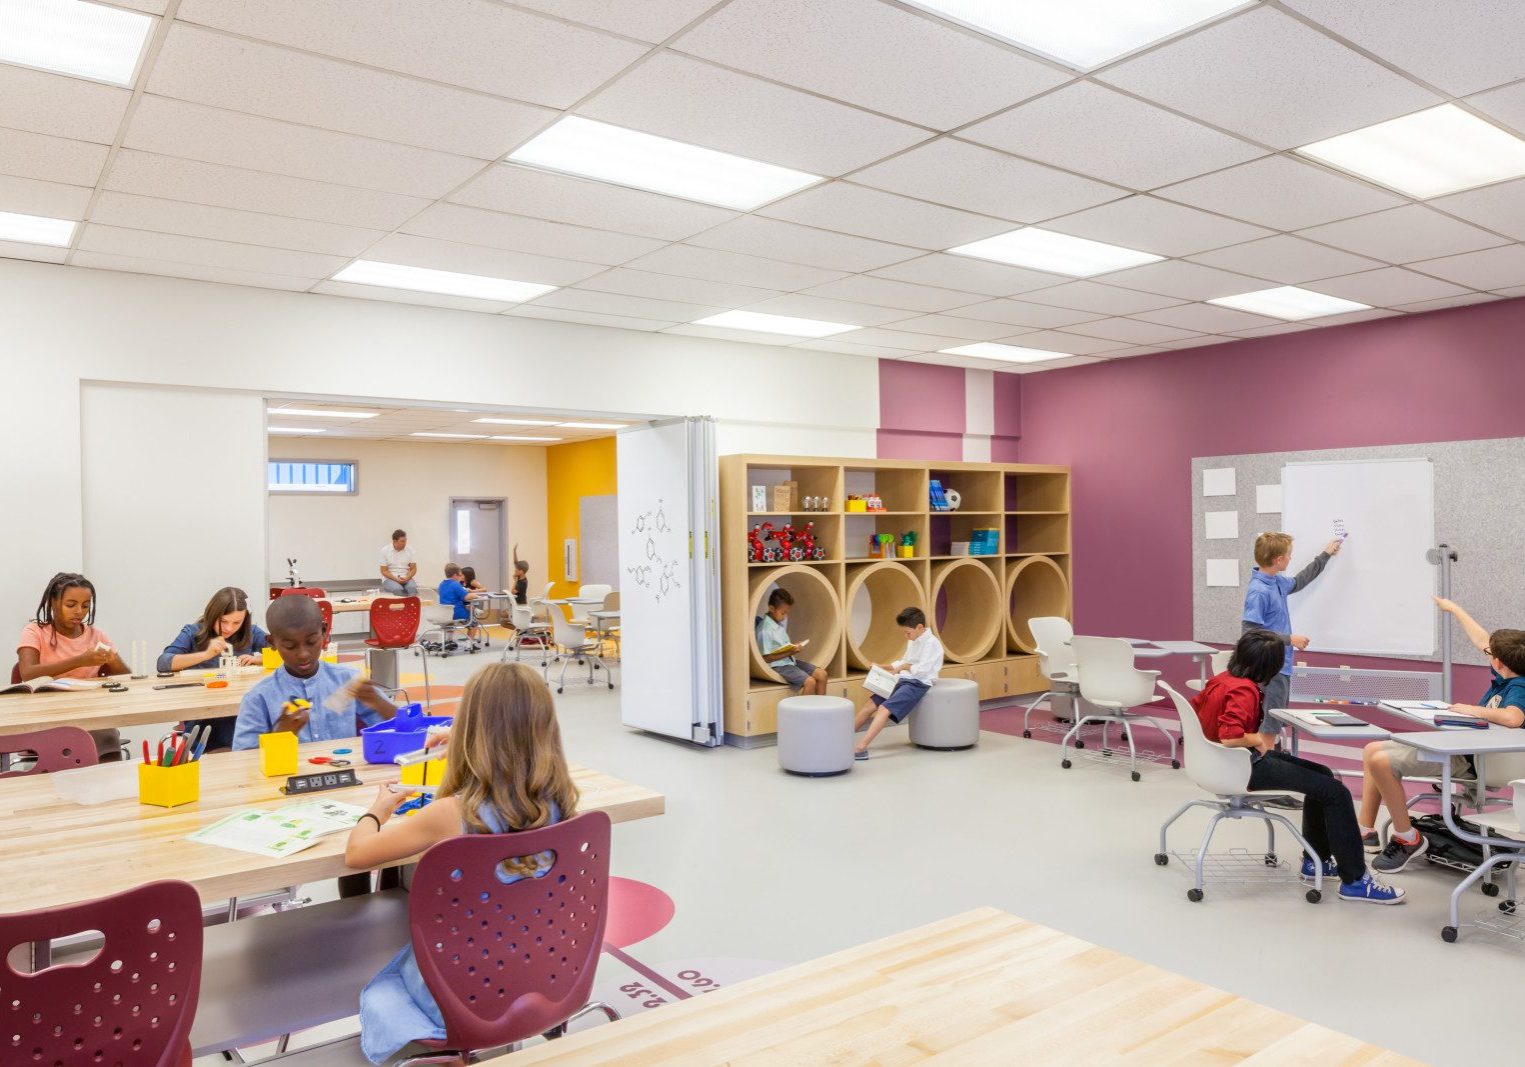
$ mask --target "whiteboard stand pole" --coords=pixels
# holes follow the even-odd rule
[[[1451,565],[1458,561],[1458,553],[1447,544],[1442,543],[1427,553],[1427,560],[1440,568],[1439,582],[1440,598],[1451,599]],[[1441,632],[1442,654],[1442,699],[1449,704],[1452,700],[1452,686],[1453,658],[1451,625],[1449,619],[1443,619]]]

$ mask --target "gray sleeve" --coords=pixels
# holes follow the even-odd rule
[[[1248,620],[1242,620],[1241,634],[1255,630],[1262,630],[1266,628]],[[1290,644],[1291,638],[1291,634],[1287,632],[1277,632],[1277,636],[1281,638],[1284,643]]]
[[[1289,594],[1294,594],[1307,586],[1320,575],[1331,558],[1327,552],[1320,552],[1317,557],[1297,574]]]

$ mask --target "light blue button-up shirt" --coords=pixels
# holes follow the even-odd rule
[[[299,698],[310,701],[309,720],[297,735],[300,742],[334,740],[356,737],[356,716],[369,726],[383,720],[378,713],[357,701],[348,702],[336,712],[324,706],[325,700],[357,676],[357,670],[320,662],[317,671],[311,678],[299,679],[283,666],[252,688],[242,699],[237,717],[232,748],[237,750],[258,748],[260,735],[274,731],[285,704]]]

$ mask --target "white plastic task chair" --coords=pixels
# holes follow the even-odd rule
[[[1024,711],[1023,738],[1031,738],[1030,716],[1040,702],[1058,696],[1066,696],[1074,700],[1079,694],[1078,673],[1071,644],[1074,634],[1071,622],[1061,617],[1037,617],[1029,620],[1028,624],[1037,648],[1039,671],[1049,683],[1049,688],[1036,696]]]
[[[1070,641],[1079,675],[1079,691],[1084,704],[1077,712],[1074,724],[1061,743],[1061,767],[1071,768],[1068,747],[1073,740],[1077,749],[1085,746],[1078,736],[1082,726],[1098,722],[1102,727],[1102,755],[1110,755],[1109,733],[1112,723],[1120,725],[1129,748],[1131,779],[1137,783],[1141,777],[1137,769],[1137,754],[1132,732],[1132,723],[1148,723],[1165,736],[1170,746],[1172,767],[1179,768],[1175,737],[1155,717],[1132,713],[1132,709],[1153,701],[1160,672],[1135,668],[1133,646],[1123,639],[1077,636]]]
[[[563,658],[557,689],[558,694],[563,693],[567,669],[573,659],[588,664],[587,684],[591,685],[595,682],[594,669],[603,669],[609,690],[614,688],[614,682],[606,664],[602,658],[602,641],[596,637],[590,637],[584,627],[567,619],[558,608],[551,611],[555,642],[560,648],[560,654]]]
[[[1309,857],[1318,855],[1295,826],[1284,816],[1261,806],[1268,800],[1302,795],[1282,790],[1249,790],[1248,785],[1252,763],[1250,749],[1230,748],[1206,739],[1195,711],[1182,695],[1164,682],[1159,686],[1173,702],[1182,723],[1182,741],[1187,773],[1198,786],[1216,798],[1189,801],[1176,811],[1161,827],[1156,863],[1162,866],[1169,864],[1167,837],[1169,827],[1191,808],[1202,807],[1215,812],[1206,829],[1196,856],[1194,885],[1186,894],[1195,903],[1203,900],[1205,864],[1209,846],[1219,822],[1225,819],[1259,818],[1265,822],[1268,842],[1264,860],[1267,867],[1276,867],[1279,862],[1275,847],[1275,824],[1283,825]],[[1322,897],[1323,863],[1315,863],[1313,887],[1306,892],[1306,900],[1316,904]]]
[[[1225,671],[1232,656],[1233,649],[1214,652],[1210,658],[1210,665],[1209,678]],[[1186,686],[1195,691],[1201,691],[1205,686],[1205,682],[1200,679],[1191,679],[1186,681]]]

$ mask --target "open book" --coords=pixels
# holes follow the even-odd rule
[[[766,654],[770,655],[786,654],[791,655],[802,650],[810,643],[808,638],[797,643],[791,642],[773,649]]]
[[[17,682],[0,689],[0,694],[15,693],[34,693],[48,691],[87,691],[100,688],[101,683],[100,679],[55,678],[48,676],[41,676],[28,681]]]
[[[885,668],[873,665],[864,681],[864,688],[868,691],[886,699],[893,693],[898,677]]]

